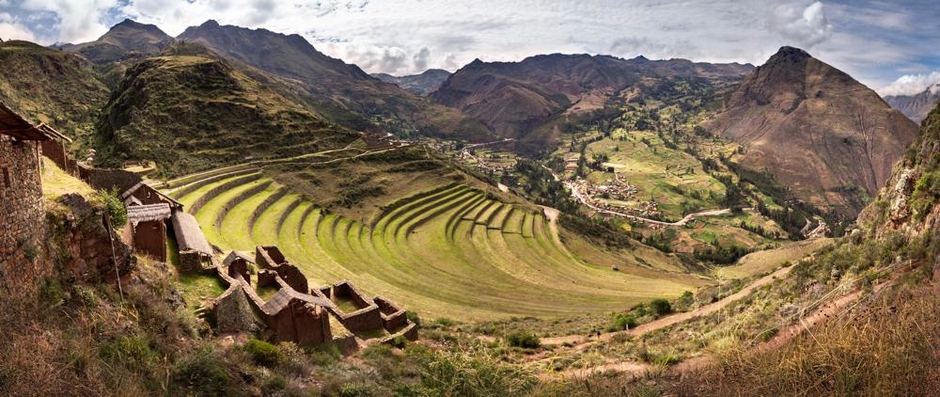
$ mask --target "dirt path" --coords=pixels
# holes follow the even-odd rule
[[[840,287],[823,296],[817,303],[821,304],[810,312],[802,311],[797,315],[796,322],[781,329],[773,339],[756,345],[756,351],[768,351],[780,348],[803,333],[810,332],[815,327],[846,312],[847,308],[858,303],[863,294],[861,290],[842,295],[844,292]],[[563,377],[580,377],[610,371],[627,372],[639,375],[661,369],[650,364],[627,361],[622,362],[611,362],[587,368],[574,368],[559,372],[547,372],[539,375],[544,379]],[[791,266],[779,270],[753,283],[741,291],[718,302],[699,309],[707,309],[698,315],[714,312],[729,303],[742,298],[755,289],[770,282],[776,276],[781,276],[790,270]],[[704,355],[685,360],[668,370],[678,374],[682,374],[701,369],[715,362],[712,355]],[[694,317],[676,315],[645,324],[633,330],[621,332],[636,332],[632,335],[641,335]],[[599,338],[593,338],[575,347],[582,350],[593,341],[607,340],[617,333],[603,335]],[[891,282],[875,285],[874,293],[878,293]],[[551,337],[542,341],[551,341]]]
[[[595,342],[609,340],[619,334],[629,334],[633,336],[638,336],[698,317],[711,314],[734,302],[744,298],[756,289],[768,284],[775,280],[784,276],[794,267],[791,265],[780,269],[755,281],[737,292],[718,301],[687,312],[667,316],[641,325],[633,329],[603,334],[589,337],[581,335],[574,335],[561,337],[545,338],[540,341],[544,344],[549,345],[573,344],[578,343],[575,348],[582,349]]]

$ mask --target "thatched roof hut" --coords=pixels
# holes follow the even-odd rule
[[[165,203],[160,204],[142,205],[132,205],[127,207],[127,217],[128,221],[135,225],[142,222],[161,221],[171,218],[171,210],[169,205]]]
[[[179,248],[180,252],[191,251],[195,251],[210,256],[213,254],[213,249],[206,239],[196,219],[190,214],[180,211],[174,211],[172,217],[173,227]]]

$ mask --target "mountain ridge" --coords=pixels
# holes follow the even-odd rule
[[[922,122],[935,107],[940,99],[940,83],[928,87],[923,91],[919,93],[911,95],[889,95],[884,97],[885,101],[894,108],[902,112],[909,118],[918,124]]]
[[[743,144],[748,150],[743,154],[742,165],[755,170],[769,169],[801,199],[822,207],[847,207],[847,214],[856,214],[863,204],[855,200],[851,190],[861,189],[869,196],[873,196],[889,177],[892,167],[915,137],[917,126],[897,111],[892,109],[874,92],[843,72],[811,56],[803,50],[785,46],[747,77],[728,99],[722,112],[703,124],[709,131]]]

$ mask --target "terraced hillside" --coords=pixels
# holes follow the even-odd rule
[[[180,200],[198,219],[210,242],[222,249],[249,252],[258,244],[276,244],[316,285],[347,278],[371,293],[386,296],[426,316],[471,319],[529,315],[548,317],[625,309],[633,304],[656,297],[675,296],[705,282],[683,273],[668,258],[639,249],[646,257],[617,256],[588,244],[576,234],[564,233],[564,244],[557,227],[538,207],[504,203],[490,193],[459,183],[445,183],[386,204],[367,223],[331,212],[271,178],[264,170],[250,166],[238,166],[207,172],[170,183],[167,192]],[[611,270],[611,263],[617,263],[620,271]]]

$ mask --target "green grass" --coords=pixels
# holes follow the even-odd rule
[[[181,274],[179,277],[183,297],[189,307],[196,309],[201,304],[209,301],[220,295],[225,291],[227,287],[219,277],[206,275]]]
[[[195,214],[211,242],[223,248],[249,252],[258,244],[277,244],[288,259],[302,270],[314,286],[349,278],[367,295],[383,295],[428,318],[443,317],[465,320],[531,315],[544,317],[567,316],[586,312],[599,313],[619,310],[652,298],[677,296],[703,282],[638,265],[639,261],[620,263],[624,271],[612,272],[609,263],[619,256],[595,247],[586,258],[566,245],[591,246],[576,236],[566,236],[564,244],[542,213],[487,197],[480,191],[460,184],[414,199],[400,199],[402,204],[379,214],[374,227],[338,214],[327,212],[296,193],[288,193],[257,214],[253,229],[248,227],[256,208],[285,186],[265,178],[232,188],[212,198]],[[182,198],[185,205],[231,179],[222,179],[203,186]],[[676,260],[641,251],[645,263],[663,264]],[[201,178],[192,178],[188,183],[197,183]],[[343,311],[356,311],[351,305]]]

